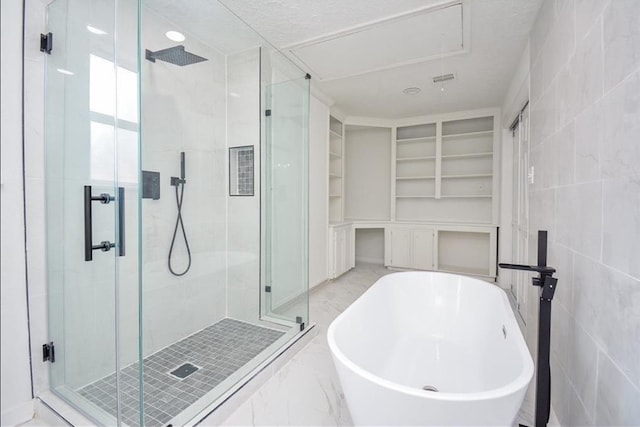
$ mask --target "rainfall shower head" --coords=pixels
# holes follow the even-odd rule
[[[145,52],[145,58],[153,62],[159,60],[181,66],[189,65],[200,62],[207,61],[207,59],[186,51],[184,45],[179,45],[173,47],[153,52],[147,49]]]

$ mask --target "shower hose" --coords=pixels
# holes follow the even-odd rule
[[[183,276],[188,272],[191,266],[192,258],[190,249],[181,213],[184,193],[184,180],[180,180],[175,185],[175,191],[177,207],[177,217],[169,252],[168,257],[168,267],[171,273],[176,276]],[[188,266],[181,272],[174,271],[171,264],[171,260],[174,247],[179,226],[181,229],[187,251],[188,259]]]

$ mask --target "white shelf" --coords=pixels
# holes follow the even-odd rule
[[[429,137],[419,137],[415,138],[397,139],[396,142],[399,143],[417,142],[424,141],[428,141],[432,140],[435,141],[436,137],[437,136],[431,136]]]
[[[424,180],[435,179],[435,176],[398,176],[397,175],[396,180]]]
[[[331,173],[329,174],[330,178],[342,178],[342,176],[338,174],[335,174]]]
[[[463,175],[442,175],[441,178],[444,179],[456,179],[473,178],[477,178],[492,177],[492,174],[465,174]]]
[[[457,159],[468,158],[485,157],[489,157],[493,156],[493,152],[483,152],[479,153],[472,153],[462,154],[446,155],[442,155],[442,159]]]
[[[339,134],[339,133],[332,130],[330,130],[330,134],[333,136],[337,137],[342,138],[343,135]]]
[[[493,134],[493,130],[488,130],[490,131],[482,131],[474,132],[462,133],[454,134],[442,135],[443,140],[446,139],[457,137],[479,136],[484,135],[491,135]]]
[[[435,196],[417,196],[419,195],[413,196],[404,196],[396,195],[396,198],[399,199],[435,199]]]
[[[440,198],[445,199],[449,199],[462,198],[466,199],[471,198],[489,198],[489,199],[493,196],[489,195],[441,195]]]
[[[398,162],[413,161],[432,160],[435,160],[436,157],[434,156],[423,156],[419,157],[412,157],[396,158],[397,163]]]
[[[341,158],[341,155],[337,153],[331,152],[330,153],[330,157],[333,158]]]
[[[336,194],[335,194],[330,194],[329,197],[332,198],[339,198],[343,196]]]

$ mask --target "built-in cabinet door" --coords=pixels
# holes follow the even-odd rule
[[[330,234],[332,251],[330,258],[331,265],[330,268],[330,278],[335,278],[347,271],[350,267],[350,252],[349,247],[350,243],[348,240],[350,230],[347,228],[331,228]]]
[[[411,228],[395,227],[388,231],[388,238],[389,244],[385,246],[389,250],[388,257],[388,264],[395,267],[406,268],[412,268],[411,251]]]
[[[336,277],[342,274],[345,270],[346,247],[345,234],[345,229],[337,229],[336,232],[337,247],[336,254],[336,266],[337,264],[336,273]]]
[[[434,268],[433,255],[434,233],[433,229],[414,229],[412,232],[412,237],[413,249],[412,254],[413,268],[423,270],[431,270]]]

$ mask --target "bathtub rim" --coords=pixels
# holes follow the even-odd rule
[[[420,271],[408,271],[388,274],[380,278],[366,291],[332,321],[327,331],[327,339],[332,355],[341,363],[350,370],[361,377],[379,386],[404,394],[410,395],[415,397],[446,401],[483,401],[512,395],[521,390],[526,390],[533,378],[534,372],[534,363],[516,319],[507,296],[505,290],[496,285],[474,278],[458,274],[440,272]],[[454,276],[478,282],[484,286],[496,287],[499,291],[502,302],[507,313],[504,325],[510,330],[517,329],[518,333],[516,340],[519,354],[524,360],[524,368],[521,373],[510,382],[500,387],[485,391],[465,393],[437,392],[430,392],[400,384],[383,378],[359,366],[350,360],[340,349],[335,338],[335,329],[344,321],[345,315],[351,311],[353,306],[364,297],[368,291],[378,284],[381,280],[398,275],[411,275]]]

